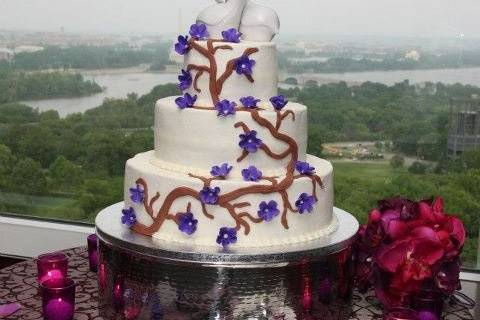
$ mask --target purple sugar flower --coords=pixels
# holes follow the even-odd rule
[[[197,95],[195,95],[193,96],[188,93],[185,93],[183,97],[180,97],[175,100],[175,101],[177,105],[180,109],[192,108],[194,105],[197,99]]]
[[[194,219],[194,215],[190,212],[185,212],[187,213],[180,214],[178,218],[178,223],[179,221],[178,227],[180,231],[188,235],[191,235],[195,233],[197,229],[198,220]]]
[[[300,174],[305,175],[311,175],[315,174],[315,168],[310,166],[310,164],[306,162],[298,161],[297,161],[296,165],[296,169]]]
[[[220,230],[216,240],[217,244],[221,245],[226,249],[227,249],[229,245],[234,244],[237,242],[237,230],[234,228],[223,227]]]
[[[211,174],[213,177],[226,178],[229,174],[233,168],[233,166],[229,166],[229,164],[227,163],[225,163],[220,166],[216,166],[212,167],[211,172]]]
[[[207,187],[206,187],[201,191],[200,192],[200,201],[204,204],[214,205],[217,204],[219,198],[220,188],[218,187],[213,188]]]
[[[279,215],[280,211],[279,211],[277,202],[273,201],[268,202],[268,203],[264,201],[260,203],[258,214],[258,216],[264,220],[264,221],[268,222],[272,221],[275,217]]]
[[[138,185],[134,188],[130,188],[129,190],[130,192],[130,199],[135,203],[142,203],[144,200],[144,191],[140,185]]]
[[[222,36],[224,40],[228,42],[239,43],[240,41],[241,33],[236,30],[238,29],[232,28],[222,32]]]
[[[179,82],[180,80],[179,86],[180,90],[184,91],[190,87],[193,81],[192,77],[189,71],[187,71],[182,69],[181,72],[182,73],[178,76]]]
[[[136,215],[135,210],[131,207],[127,209],[123,209],[122,212],[123,215],[121,219],[122,223],[123,224],[128,226],[129,227],[133,227],[136,223]]]
[[[262,172],[259,170],[254,166],[250,166],[249,168],[242,170],[242,175],[245,181],[258,182],[262,177]]]
[[[240,98],[240,101],[245,108],[249,109],[253,109],[257,108],[257,105],[261,100],[254,98],[256,97],[250,96],[246,96],[248,97],[244,97]]]
[[[270,99],[270,101],[272,104],[275,110],[280,111],[287,105],[289,101],[287,100],[285,96],[281,95],[277,96],[275,96]]]
[[[196,40],[204,40],[208,38],[209,36],[209,32],[208,34],[207,28],[205,24],[198,23],[192,25],[189,32],[193,39],[194,38]]]
[[[255,60],[251,59],[248,56],[244,55],[242,56],[236,60],[236,70],[237,74],[242,75],[252,75],[253,71],[253,67],[254,67],[256,63]]]
[[[239,146],[250,153],[254,153],[258,151],[258,150],[262,145],[263,143],[261,139],[257,138],[257,132],[253,130],[245,134],[240,134],[240,141]]]
[[[178,42],[175,45],[175,50],[178,54],[183,55],[185,55],[190,50],[190,46],[188,42],[188,36],[184,36],[180,35],[178,38]]]
[[[295,204],[300,213],[300,214],[304,214],[306,212],[310,213],[313,209],[313,206],[316,202],[315,197],[311,196],[306,193],[302,193],[299,198],[296,202]]]
[[[236,113],[236,109],[235,109],[237,105],[235,102],[231,102],[228,100],[222,100],[216,104],[216,109],[218,112],[217,116],[221,116],[226,117],[230,115],[234,115]]]

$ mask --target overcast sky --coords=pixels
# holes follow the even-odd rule
[[[463,33],[468,38],[480,38],[480,0],[257,0],[257,2],[275,8],[279,13],[282,23],[281,33],[286,34],[373,35],[439,37],[456,37]],[[71,32],[134,33],[151,33],[155,34],[176,33],[178,28],[178,12],[181,8],[183,14],[184,28],[192,22],[201,9],[215,2],[211,0],[28,0],[0,0],[0,29],[12,29],[58,31],[62,27]]]

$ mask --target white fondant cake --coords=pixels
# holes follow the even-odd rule
[[[195,24],[190,31],[191,38],[181,36],[174,49],[185,57],[184,70],[179,78],[183,96],[160,99],[155,106],[155,150],[138,155],[127,162],[125,180],[125,207],[121,221],[136,232],[162,241],[206,246],[243,247],[254,248],[303,242],[320,238],[336,230],[337,222],[333,213],[333,168],[329,162],[307,154],[307,106],[287,101],[284,96],[277,96],[277,56],[275,43],[240,41],[241,34],[236,30],[243,25],[250,28],[247,38],[277,33],[279,23],[273,10],[242,1],[231,0],[205,10],[199,19],[209,25]],[[200,40],[208,37],[208,30],[213,34],[208,40]]]

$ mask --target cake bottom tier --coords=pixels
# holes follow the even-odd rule
[[[154,165],[154,152],[147,152],[136,156],[127,162],[125,178],[125,203],[126,209],[132,208],[136,216],[137,224],[133,227],[134,231],[151,236],[159,241],[163,241],[202,246],[218,246],[217,239],[221,234],[221,228],[228,228],[230,233],[225,237],[236,236],[237,240],[231,244],[230,248],[241,247],[261,247],[299,243],[317,239],[330,234],[337,229],[338,223],[333,213],[333,168],[329,162],[313,156],[307,156],[307,160],[316,170],[317,179],[313,176],[295,176],[293,180],[286,177],[277,177],[273,179],[256,182],[247,182],[240,180],[214,180],[210,182],[210,188],[219,188],[219,203],[212,205],[202,205],[199,194],[205,186],[205,180],[211,177],[194,177],[181,173],[165,170]],[[296,202],[303,193],[316,198],[311,211],[301,214],[297,212]],[[259,213],[261,202],[276,202],[278,211],[270,221],[261,218]],[[132,201],[130,188],[138,188],[143,191],[143,201]],[[194,215],[188,216],[187,211]]]

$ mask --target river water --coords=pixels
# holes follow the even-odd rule
[[[53,109],[58,111],[62,117],[72,113],[83,112],[87,110],[101,105],[105,98],[124,98],[130,93],[135,92],[140,96],[149,92],[155,86],[168,83],[177,82],[177,74],[172,74],[140,72],[136,73],[118,73],[91,75],[86,74],[84,78],[94,80],[101,86],[106,88],[102,93],[86,97],[74,98],[28,101],[23,101],[28,105],[37,108],[42,111]],[[351,83],[359,83],[367,81],[378,82],[390,85],[403,81],[407,79],[412,83],[419,83],[428,81],[435,82],[441,82],[449,84],[457,83],[480,86],[480,68],[466,68],[464,69],[424,70],[404,71],[385,71],[363,72],[336,74],[314,74],[315,78],[322,79],[321,83],[344,81]],[[281,87],[288,87],[286,84]]]
[[[150,92],[157,85],[177,82],[177,75],[173,74],[168,74],[142,72],[138,73],[117,73],[94,75],[84,75],[85,79],[96,81],[100,86],[105,88],[103,92],[95,95],[84,97],[40,100],[24,101],[22,102],[32,107],[37,108],[41,111],[51,110],[52,109],[57,110],[62,117],[74,113],[83,112],[101,105],[105,98],[124,98],[130,93],[136,93],[140,96]]]

